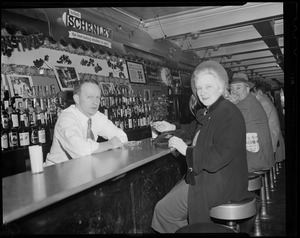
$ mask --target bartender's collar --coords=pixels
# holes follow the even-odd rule
[[[94,115],[90,117],[86,116],[86,115],[82,113],[76,105],[74,105],[77,111],[79,116],[82,121],[88,121],[89,118],[91,118],[92,119]]]

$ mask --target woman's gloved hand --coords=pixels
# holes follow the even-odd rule
[[[173,136],[169,139],[168,144],[168,145],[170,148],[174,148],[178,150],[182,155],[186,156],[186,151],[188,146],[187,145],[181,138],[174,136]]]
[[[155,121],[157,122],[153,122],[151,126],[155,127],[153,128],[155,129],[159,132],[172,131],[176,129],[176,126],[166,121]]]

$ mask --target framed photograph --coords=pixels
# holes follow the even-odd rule
[[[146,100],[147,101],[151,100],[151,98],[150,89],[144,89],[144,97]]]
[[[26,91],[30,94],[31,93],[31,89],[33,85],[32,77],[30,76],[23,75],[19,75],[15,74],[17,75],[7,75],[7,79],[11,97],[15,96],[15,94],[17,94],[22,97],[24,96],[24,90],[28,90]]]
[[[181,78],[181,84],[183,88],[190,88],[190,75],[186,73],[182,73],[180,74]]]
[[[126,61],[127,69],[128,69],[129,79],[131,83],[137,83],[146,84],[146,79],[143,64],[130,61]]]
[[[54,68],[55,74],[58,81],[59,86],[61,91],[73,91],[74,87],[74,83],[80,80],[79,76],[74,66],[70,65],[55,65]]]

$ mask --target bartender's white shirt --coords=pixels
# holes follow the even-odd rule
[[[87,135],[88,117],[78,110],[75,105],[72,105],[66,109],[62,111],[57,121],[55,126],[53,140],[52,145],[50,151],[47,155],[45,166],[66,161],[83,156],[89,155],[98,149],[99,143],[90,139],[87,139]],[[117,136],[121,141],[123,143],[127,142],[128,140],[126,133],[121,129],[115,126],[107,117],[107,116],[98,111],[96,114],[91,117],[92,121],[92,131],[94,134],[96,141],[98,136],[99,135],[108,140],[115,136]]]

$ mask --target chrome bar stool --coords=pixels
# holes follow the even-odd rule
[[[271,167],[269,171],[271,172],[269,172],[270,184],[270,191],[275,191],[275,188],[274,179],[275,181],[274,176],[274,172],[273,167],[275,166]]]
[[[267,170],[263,170],[255,171],[254,173],[262,175],[264,182],[263,187],[264,185],[265,193],[265,199],[266,203],[271,203],[272,201],[270,195],[270,191],[268,179],[269,176],[268,176],[270,172],[270,169],[265,169]]]
[[[263,185],[260,190],[261,203],[260,218],[261,219],[269,219],[270,217],[267,213],[267,209],[266,192],[266,188],[265,183],[266,185],[266,181],[265,177],[267,176],[268,170],[263,170],[254,172],[256,174],[261,175],[263,179],[262,180],[262,185]]]
[[[231,202],[224,204],[211,208],[210,213],[211,217],[216,219],[225,220],[228,227],[232,228],[238,232],[240,232],[239,223],[238,225],[238,220],[245,219],[249,218],[255,215],[256,215],[257,211],[256,206],[256,198],[248,198],[238,202]]]
[[[260,191],[263,186],[263,179],[261,175],[253,173],[249,173],[248,179],[249,177],[248,184],[248,191],[254,192],[255,193],[256,191]],[[253,236],[263,236],[263,234],[261,230],[260,217],[260,211],[258,211],[256,216],[253,231]]]

